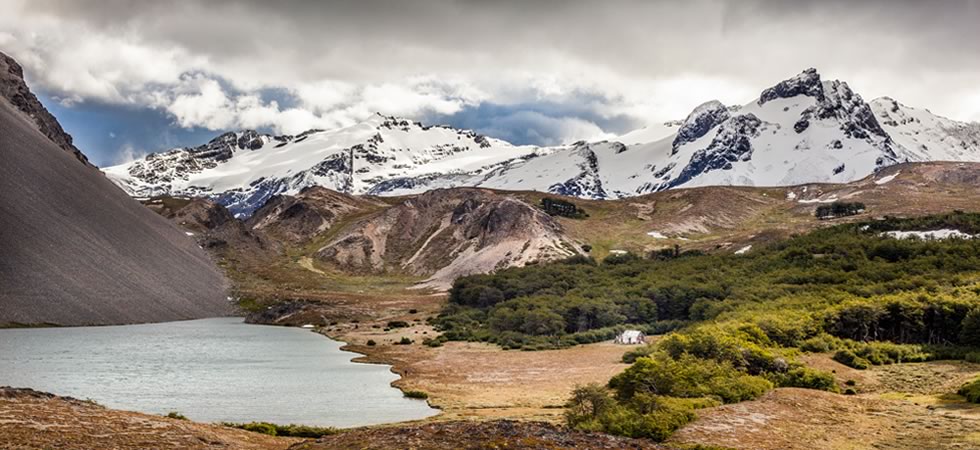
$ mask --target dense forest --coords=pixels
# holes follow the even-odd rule
[[[450,303],[435,322],[444,333],[439,339],[494,342],[506,348],[532,350],[561,347],[609,339],[625,328],[640,329],[649,334],[669,333],[652,345],[639,347],[623,356],[632,366],[603,386],[587,386],[577,390],[568,410],[569,424],[577,428],[606,431],[624,435],[663,438],[692,418],[694,408],[755,398],[777,385],[840,391],[831,375],[801,366],[794,357],[802,351],[827,352],[840,362],[859,369],[872,365],[939,359],[980,359],[980,259],[980,239],[898,239],[882,234],[887,231],[919,231],[951,229],[980,236],[980,214],[953,213],[912,219],[888,219],[823,228],[743,255],[665,251],[642,257],[634,255],[613,255],[600,263],[584,257],[457,279],[450,293]]]

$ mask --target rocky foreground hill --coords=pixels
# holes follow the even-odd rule
[[[629,439],[601,434],[575,432],[549,423],[506,421],[460,421],[355,429],[319,439],[307,439],[270,436],[215,424],[196,423],[188,420],[110,409],[91,402],[31,390],[0,387],[0,448],[32,449],[41,448],[88,449],[92,448],[141,449],[151,448],[284,450],[289,449],[400,449],[415,448],[438,449],[484,448],[561,449],[668,449],[649,441]]]
[[[231,311],[225,292],[226,280],[205,252],[181,230],[139,204],[114,185],[72,145],[72,141],[26,86],[19,64],[0,53],[0,162],[0,298],[0,326],[14,324],[84,325],[166,321],[223,315]]]

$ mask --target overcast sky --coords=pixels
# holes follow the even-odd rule
[[[375,112],[461,126],[520,143],[550,144],[617,135],[648,123],[683,118],[694,106],[714,98],[731,105],[751,102],[763,89],[813,66],[826,78],[842,79],[867,100],[883,95],[959,120],[980,120],[980,1],[760,1],[753,0],[633,1],[257,1],[0,0],[0,49],[22,62],[29,82],[97,164],[107,165],[171,146],[198,144],[219,131],[249,127],[290,135],[311,128],[331,128],[354,123]]]

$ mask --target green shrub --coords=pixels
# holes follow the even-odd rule
[[[604,427],[602,421],[618,405],[607,388],[597,383],[592,383],[582,386],[576,386],[571,397],[566,404],[565,419],[570,428],[586,431],[602,431]]]
[[[840,339],[824,333],[817,336],[812,337],[802,341],[799,346],[800,350],[809,352],[820,353],[825,353],[836,350],[839,346]]]
[[[367,346],[375,346],[377,343],[373,339],[369,339],[366,343]]]
[[[980,307],[973,309],[965,316],[961,326],[960,336],[960,340],[964,345],[980,346]]]
[[[785,373],[772,375],[774,384],[783,387],[793,387],[804,388],[834,392],[839,392],[839,388],[836,383],[834,376],[830,373],[806,367],[797,367],[789,370]]]
[[[638,394],[626,402],[617,402],[606,387],[596,384],[576,387],[566,407],[566,423],[570,428],[585,431],[599,431],[637,438],[647,438],[659,441],[663,441],[675,431],[696,418],[694,409],[718,405],[718,402],[707,399],[678,399],[648,394]]]
[[[974,351],[973,352],[969,352],[965,354],[964,359],[969,362],[974,363],[980,363],[980,352]]]
[[[574,203],[564,200],[555,198],[543,197],[540,203],[542,209],[550,215],[559,216],[578,219],[588,217],[584,210],[578,207]]]
[[[429,338],[423,339],[422,344],[426,346],[434,348],[443,346],[442,345],[446,342],[446,338],[443,336],[439,336],[435,338]]]
[[[855,389],[850,387],[849,387],[845,389],[843,393],[845,395],[856,395],[857,393]]]
[[[859,214],[865,210],[865,204],[858,202],[834,202],[829,205],[821,205],[816,208],[815,215],[818,219],[823,219],[848,216]]]
[[[838,362],[847,366],[857,369],[862,370],[870,368],[871,364],[868,360],[860,357],[850,350],[840,350],[834,354],[833,359]]]
[[[231,426],[253,432],[273,436],[277,436],[277,428],[275,424],[268,423],[262,422],[253,422],[249,423],[241,424],[237,425],[233,424]]]
[[[413,343],[413,342],[410,338],[406,337],[402,337],[397,343],[397,345],[409,345]]]
[[[621,407],[613,409],[613,411],[603,418],[602,426],[603,431],[613,434],[635,438],[647,438],[657,441],[664,441],[674,432],[697,418],[695,413],[688,409],[666,406],[662,406],[651,411],[643,413],[634,409]]]
[[[317,438],[328,435],[336,434],[338,430],[332,427],[321,427],[291,424],[287,425],[281,425],[265,422],[235,423],[225,422],[224,426],[242,429],[249,431],[273,436],[292,437]]]
[[[277,435],[280,436],[294,437],[311,438],[319,438],[323,436],[332,435],[340,432],[336,429],[331,427],[321,427],[301,425],[289,425],[285,426],[277,426]]]
[[[975,403],[980,403],[980,378],[966,384],[959,389],[957,393],[965,398],[968,402]]]
[[[429,395],[426,392],[418,390],[408,390],[403,392],[404,397],[416,399],[428,399]]]
[[[630,364],[634,363],[638,358],[643,357],[648,357],[657,351],[657,347],[653,345],[644,345],[632,349],[623,354],[622,362]]]
[[[187,420],[189,419],[185,416],[176,411],[169,411],[165,416],[165,417],[173,419],[182,420]]]
[[[391,329],[408,327],[409,325],[408,323],[404,321],[397,320],[395,321],[389,321],[386,326],[387,328]]]
[[[756,398],[773,388],[772,382],[760,377],[747,375],[733,367],[730,363],[705,360],[688,355],[682,355],[678,360],[664,354],[660,354],[653,357],[641,357],[626,370],[610,380],[609,385],[616,393],[619,400],[628,400],[639,394],[647,394],[687,398],[716,397],[727,403],[732,403]]]

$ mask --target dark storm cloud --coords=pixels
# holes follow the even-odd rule
[[[396,61],[401,64],[388,70],[399,72],[419,70],[434,57],[440,65],[452,66],[470,59],[475,64],[497,60],[515,63],[530,63],[538,53],[557,52],[569,57],[610,65],[620,71],[653,77],[688,70],[719,70],[733,67],[747,75],[759,68],[755,56],[777,55],[791,63],[794,71],[810,65],[912,64],[923,59],[953,69],[980,64],[980,2],[967,0],[931,1],[872,0],[868,1],[805,1],[765,0],[660,2],[642,1],[469,1],[294,1],[286,2],[213,0],[204,2],[177,1],[71,0],[29,1],[27,10],[80,20],[102,29],[134,27],[151,38],[177,43],[218,60],[229,58],[257,58],[274,55],[273,61],[306,61],[298,71],[299,76],[383,76],[384,61]]]
[[[618,133],[623,127],[683,117],[695,106],[714,97],[730,104],[751,101],[761,90],[808,67],[817,67],[825,77],[842,79],[867,98],[885,95],[959,119],[980,120],[980,1],[835,0],[815,1],[742,0],[642,1],[286,1],[0,0],[0,47],[24,62],[37,86],[70,104],[90,101],[150,107],[171,114],[181,127],[267,127],[288,133],[310,126],[327,127],[348,124],[375,112],[445,120],[528,142],[561,140],[587,132]]]

